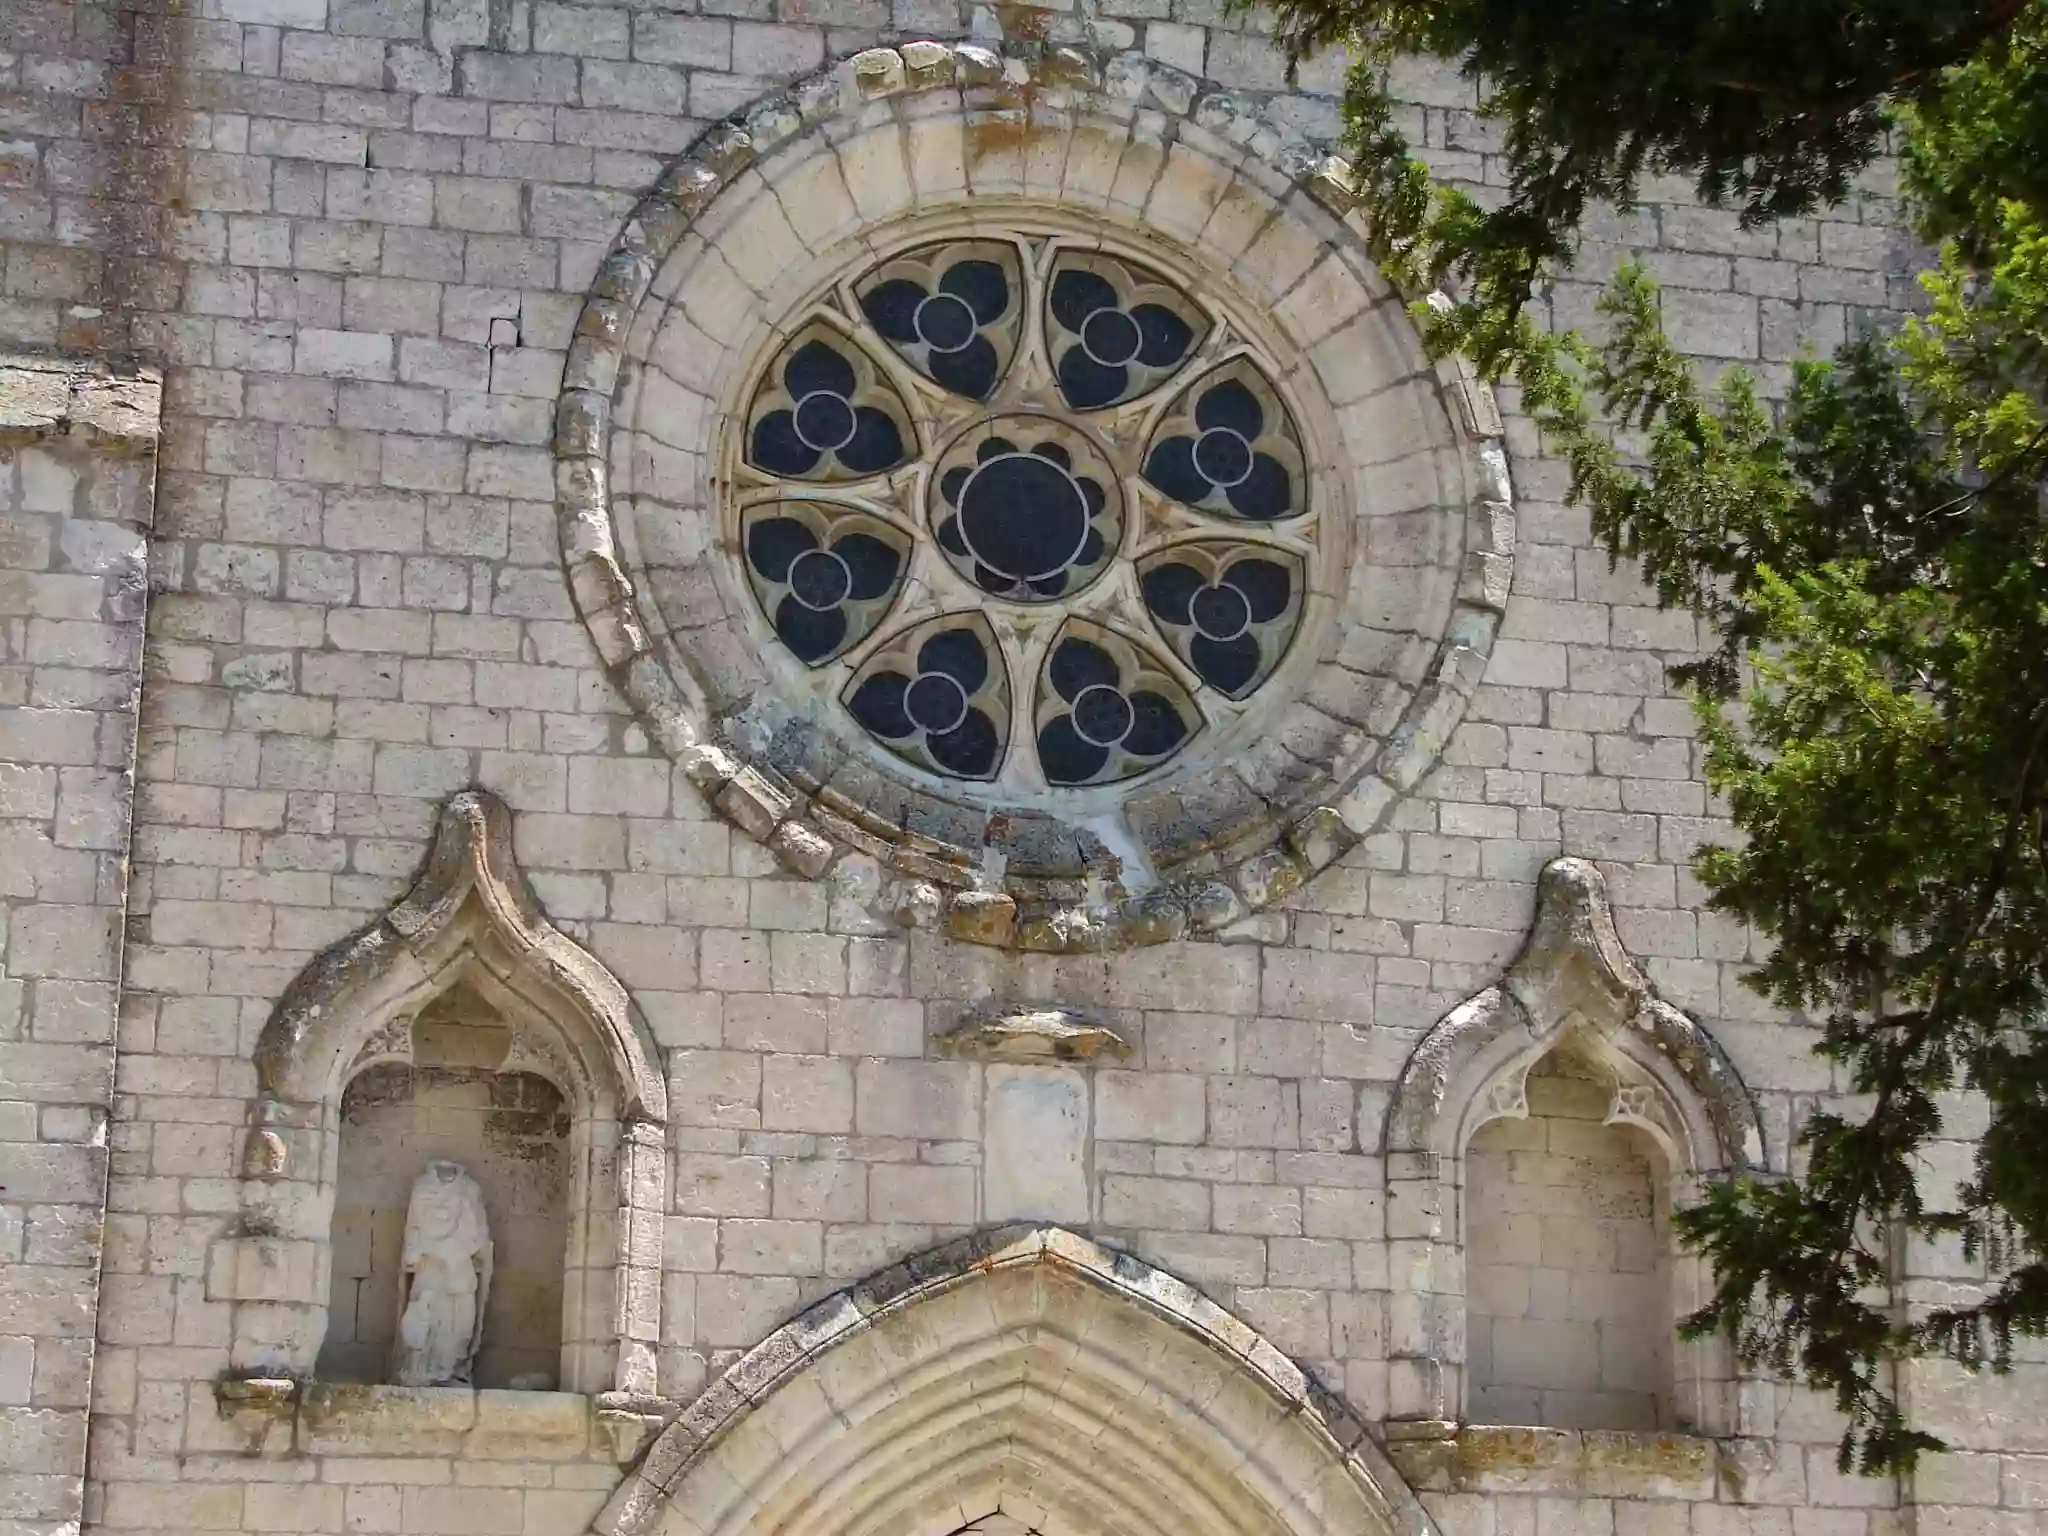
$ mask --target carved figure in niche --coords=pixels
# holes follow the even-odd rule
[[[434,1159],[414,1184],[409,1201],[403,1239],[400,1311],[391,1374],[402,1386],[468,1385],[481,1339],[483,1317],[492,1275],[493,1251],[480,1188],[459,1162]]]

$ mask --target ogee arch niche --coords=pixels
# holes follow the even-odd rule
[[[1450,1012],[1414,1048],[1395,1091],[1384,1129],[1390,1228],[1422,1241],[1405,1289],[1390,1299],[1390,1418],[1438,1424],[1508,1415],[1555,1428],[1681,1429],[1707,1435],[1756,1432],[1726,1339],[1679,1340],[1676,1328],[1713,1290],[1706,1260],[1675,1248],[1669,1213],[1701,1199],[1703,1184],[1763,1167],[1764,1143],[1754,1101],[1708,1029],[1661,999],[1619,941],[1603,875],[1591,861],[1562,857],[1544,868],[1530,937],[1503,979]]]
[[[971,1238],[900,1265],[815,1307],[743,1357],[662,1435],[595,1524],[602,1536],[757,1536],[947,1536],[965,1530],[1019,1536],[1433,1536],[1434,1525],[1353,1416],[1242,1322],[1169,1276],[1059,1229],[1012,1229]]]
[[[486,1303],[484,1351],[490,1383],[556,1384],[565,1392],[651,1394],[655,1384],[667,1089],[652,1036],[624,987],[597,959],[549,924],[513,858],[510,811],[486,790],[463,790],[443,805],[425,868],[407,896],[375,921],[314,958],[279,999],[255,1047],[258,1086],[244,1145],[239,1232],[216,1241],[210,1260],[233,1312],[232,1373],[313,1379],[323,1363],[353,1377],[373,1375],[387,1316],[396,1324],[396,1256],[378,1260],[373,1228],[403,1229],[401,1190],[426,1169],[477,1168],[487,1233],[470,1234],[467,1257],[480,1258],[488,1236],[513,1237],[521,1260],[511,1291]],[[552,1308],[556,1349],[492,1349],[492,1311],[499,1312],[498,1343],[525,1332],[523,1317]],[[341,1262],[362,1270],[369,1296],[336,1269]],[[331,1305],[347,1308],[330,1352]]]

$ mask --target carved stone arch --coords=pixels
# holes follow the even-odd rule
[[[657,1047],[625,988],[596,958],[550,924],[513,859],[510,814],[494,795],[475,789],[456,794],[442,808],[427,866],[406,896],[376,921],[314,958],[280,997],[255,1047],[258,1086],[244,1155],[241,1230],[215,1257],[216,1293],[236,1303],[233,1367],[242,1372],[310,1377],[326,1331],[342,1096],[350,1081],[374,1064],[411,1061],[415,1016],[458,982],[472,989],[504,1019],[511,1032],[503,1069],[533,1073],[553,1083],[571,1107],[571,1190],[561,1380],[571,1391],[652,1394],[665,1192],[666,1090]]]
[[[1694,1198],[1699,1181],[1762,1168],[1765,1148],[1755,1104],[1735,1068],[1704,1026],[1661,999],[1619,941],[1603,875],[1587,860],[1560,857],[1542,871],[1531,936],[1501,981],[1451,1011],[1416,1045],[1397,1085],[1384,1128],[1390,1237],[1424,1239],[1408,1272],[1413,1290],[1393,1298],[1391,1416],[1437,1421],[1459,1419],[1465,1394],[1464,1166],[1471,1139],[1487,1122],[1529,1114],[1524,1084],[1532,1068],[1565,1045],[1591,1056],[1614,1085],[1605,1123],[1636,1126],[1656,1144],[1671,1175],[1672,1196],[1682,1204]],[[1680,1385],[1686,1422],[1713,1433],[1734,1429],[1733,1364],[1724,1345],[1704,1340],[1686,1347]],[[1684,1315],[1705,1298],[1708,1278],[1699,1261],[1682,1255],[1673,1266],[1677,1313]]]
[[[1615,927],[1604,878],[1592,862],[1560,857],[1543,870],[1531,936],[1503,979],[1446,1015],[1420,1042],[1405,1065],[1385,1124],[1386,1152],[1455,1154],[1481,1122],[1470,1119],[1494,1086],[1519,1068],[1522,1074],[1569,1030],[1581,1031],[1659,1086],[1683,1125],[1662,1127],[1660,1134],[1686,1137],[1686,1166],[1701,1176],[1762,1166],[1762,1129],[1753,1101],[1732,1063],[1703,1026],[1653,994],[1649,981],[1623,947]]]
[[[973,1236],[898,1265],[819,1303],[755,1347],[663,1432],[593,1525],[598,1536],[739,1536],[799,1530],[813,1536],[945,1536],[999,1511],[1043,1536],[1431,1536],[1436,1527],[1358,1419],[1245,1324],[1172,1277],[1059,1228],[1011,1228]]]

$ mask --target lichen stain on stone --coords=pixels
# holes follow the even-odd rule
[[[1054,13],[1048,9],[1027,5],[999,3],[995,7],[999,24],[1005,38],[1016,42],[1041,43],[1047,38]]]
[[[974,118],[966,125],[965,146],[970,159],[979,161],[1013,151],[1021,153],[1034,131],[1029,122],[1029,87],[1022,87],[1026,102],[1021,111],[985,115]]]

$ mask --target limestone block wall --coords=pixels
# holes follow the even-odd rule
[[[146,540],[154,498],[159,383],[153,375],[118,375],[92,365],[11,356],[0,361],[0,1519],[21,1532],[75,1530],[81,1511],[109,1145],[124,1133],[112,1125],[121,954],[127,895],[135,715],[142,665]]]
[[[1564,1070],[1553,1055],[1527,1079],[1528,1116],[1489,1123],[1469,1143],[1466,1176],[1468,1335],[1472,1375],[1467,1408],[1475,1422],[1627,1430],[1673,1428],[1670,1332],[1673,1312],[1666,1172],[1647,1138],[1625,1126],[1605,1124],[1613,1089],[1589,1070]]]
[[[1512,589],[1484,677],[1439,766],[1374,835],[1303,889],[1218,935],[1111,955],[1006,954],[897,922],[896,892],[864,857],[800,878],[721,816],[659,750],[607,677],[565,587],[548,450],[567,346],[598,264],[635,200],[709,123],[827,61],[891,38],[1025,35],[1143,54],[1228,87],[1315,143],[1335,132],[1339,60],[1288,73],[1273,44],[1203,0],[1134,0],[1038,12],[894,0],[722,0],[664,9],[469,0],[210,0],[193,14],[10,0],[0,334],[26,343],[132,348],[166,370],[134,831],[66,831],[66,776],[119,772],[120,715],[3,738],[41,868],[95,861],[85,927],[10,912],[9,971],[33,1022],[0,1047],[75,1055],[54,1108],[8,1109],[2,1156],[76,1158],[88,1193],[107,1075],[120,850],[134,853],[102,1290],[94,1319],[89,1246],[38,1247],[32,1201],[1,1277],[0,1386],[9,1457],[41,1458],[0,1516],[40,1535],[74,1519],[81,1343],[98,1334],[88,1523],[110,1530],[295,1530],[529,1536],[582,1530],[618,1473],[614,1445],[562,1423],[478,1439],[485,1414],[550,1411],[546,1403],[382,1404],[422,1437],[337,1440],[315,1401],[223,1408],[213,1384],[230,1370],[229,1278],[206,1272],[208,1247],[235,1232],[256,1035],[295,974],[405,893],[449,794],[483,784],[512,807],[517,858],[551,920],[613,968],[663,1051],[670,1098],[657,1387],[684,1402],[807,1303],[978,1224],[1028,1217],[1081,1227],[1201,1289],[1378,1422],[1424,1346],[1463,1326],[1417,1306],[1424,1233],[1389,1223],[1380,1125],[1402,1065],[1432,1023],[1497,979],[1530,927],[1540,869],[1561,853],[1600,863],[1624,941],[1665,997],[1709,1026],[1758,1100],[1771,1166],[1785,1167],[1798,1118],[1843,1090],[1802,1023],[1773,1017],[1739,984],[1752,936],[1702,909],[1687,857],[1722,828],[1699,777],[1690,711],[1663,678],[1699,637],[1603,553],[1508,389],[1501,396],[1519,519]],[[1928,1376],[1914,1406],[1970,1443],[1909,1487],[1837,1473],[1833,1415],[1809,1396],[1754,1385],[1740,1436],[1621,1478],[1596,1434],[1555,1436],[1536,1475],[1520,1443],[1412,1474],[1444,1535],[1847,1536],[2028,1529],[2045,1455],[2037,1376],[1988,1387]],[[1795,352],[1912,296],[1889,187],[1878,177],[1846,208],[1753,232],[1660,183],[1640,210],[1598,220],[1579,275],[1548,300],[1560,319],[1582,319],[1617,254],[1642,253],[1665,285],[1668,323],[1707,363],[1746,362],[1776,391]],[[1034,1066],[947,1057],[933,1041],[968,1016],[1050,1003],[1088,1011],[1129,1043],[1128,1059]],[[1502,180],[1495,136],[1451,72],[1404,66],[1406,124],[1442,172],[1484,187]],[[8,513],[34,571],[79,577],[56,526],[73,501]],[[1957,1255],[1923,1254],[1924,1294],[1970,1273]],[[53,983],[97,1000],[45,1024]],[[0,697],[0,733],[35,702]],[[9,643],[45,632],[7,611]]]

